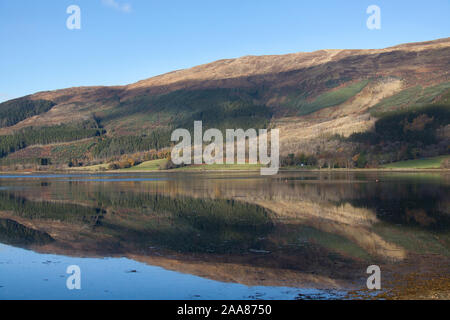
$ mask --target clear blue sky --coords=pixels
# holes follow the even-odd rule
[[[407,42],[424,41],[450,36],[450,0],[288,0],[203,0],[178,0],[0,0],[0,101],[40,91],[85,85],[107,85],[126,84],[177,69],[186,68],[220,59],[248,55],[281,54],[330,48],[380,48]],[[373,3],[381,8],[382,30],[369,30],[366,26],[366,9]],[[66,29],[67,6],[77,4],[81,9],[81,30],[70,30]]]

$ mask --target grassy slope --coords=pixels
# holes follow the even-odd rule
[[[224,170],[259,170],[262,165],[242,164],[214,164],[210,165],[195,165],[183,167],[175,169],[172,169],[172,171],[192,171],[190,170],[199,171],[207,170],[205,171]],[[159,170],[160,165],[161,165],[168,160],[163,159],[158,160],[153,160],[144,162],[136,166],[130,168],[118,170],[121,171],[155,171]]]
[[[144,171],[154,171],[159,170],[160,165],[164,164],[167,160],[165,159],[160,159],[156,160],[146,161],[138,165],[130,168],[127,168],[119,170],[120,171],[131,171],[135,170]]]
[[[298,98],[295,98],[288,103],[292,107],[298,110],[298,115],[306,115],[317,111],[322,109],[338,105],[343,103],[351,98],[357,94],[366,87],[370,80],[363,80],[349,85],[348,86],[331,91],[328,91],[318,96],[312,101],[308,101],[302,96]]]
[[[259,170],[262,165],[258,164],[213,164],[211,165],[195,165],[183,167],[175,169],[171,169],[171,171],[209,171],[232,170],[242,171],[251,170]],[[156,160],[146,161],[140,164],[133,167],[116,170],[116,172],[144,171],[159,171],[160,165],[164,164],[168,160],[164,159],[160,159]],[[100,164],[98,165],[89,166],[85,167],[73,168],[71,169],[79,170],[96,171],[101,170],[101,168],[107,169],[108,164]]]
[[[393,163],[383,166],[383,168],[392,169],[439,169],[443,160],[450,157],[450,156],[446,155],[448,156],[441,156],[432,158],[422,159],[403,161]]]
[[[376,116],[385,112],[396,110],[422,107],[431,103],[437,102],[442,104],[448,102],[448,98],[445,100],[450,92],[450,81],[437,85],[424,88],[419,86],[408,88],[394,95],[384,99],[379,103],[370,109],[372,115]],[[434,100],[441,95],[443,95],[443,97],[437,101]]]

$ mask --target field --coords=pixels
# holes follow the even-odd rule
[[[171,171],[197,171],[234,170],[259,170],[262,166],[258,164],[254,165],[255,164],[213,164],[211,165],[194,165],[171,169]],[[160,165],[164,164],[168,160],[162,159],[157,160],[153,160],[144,162],[136,166],[129,168],[123,169],[117,170],[121,172],[128,171],[156,171],[160,169]]]
[[[194,165],[182,167],[174,169],[171,169],[171,171],[198,171],[231,170],[259,170],[262,165],[244,164],[212,164],[210,165]],[[160,166],[161,165],[168,160],[162,159],[158,160],[147,161],[133,167],[119,170],[120,171],[154,171],[159,170]]]
[[[218,171],[225,170],[248,171],[258,170],[263,166],[259,164],[213,164],[211,165],[194,165],[188,166],[172,169],[169,171]],[[168,160],[164,159],[159,159],[157,160],[146,161],[132,167],[115,170],[113,171],[118,172],[131,172],[136,171],[140,172],[151,171],[156,171],[160,170],[160,166],[164,164]],[[100,164],[96,165],[82,167],[77,167],[71,168],[71,170],[88,171],[108,171],[108,164]]]
[[[136,166],[119,170],[120,171],[132,171],[136,170],[143,171],[152,171],[159,170],[161,164],[162,165],[163,164],[168,160],[164,159],[157,159],[159,160],[155,160],[147,161],[143,162]]]
[[[442,161],[448,158],[450,158],[450,156],[446,155],[447,156],[441,156],[432,158],[422,159],[403,161],[393,163],[383,166],[383,168],[392,169],[436,169],[440,168]]]

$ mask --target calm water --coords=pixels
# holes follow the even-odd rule
[[[206,174],[199,173],[88,175],[66,175],[0,176],[0,299],[306,299],[344,298],[347,291],[366,288],[366,267],[375,264],[381,267],[383,280],[394,280],[415,272],[426,273],[450,274],[450,177],[444,174],[424,173],[284,173],[271,178],[247,173]],[[66,267],[77,264],[81,270],[81,290],[68,290]]]

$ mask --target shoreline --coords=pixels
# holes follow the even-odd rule
[[[83,174],[94,174],[135,173],[250,173],[259,172],[261,169],[185,169],[179,170],[175,169],[167,170],[133,170],[129,169],[123,170],[124,169],[114,170],[95,170],[83,169],[62,170],[43,170],[21,171],[0,171],[0,174],[21,174],[25,175],[34,174],[72,174],[76,173]],[[359,168],[347,169],[340,168],[328,169],[301,169],[287,168],[289,169],[280,168],[278,174],[286,172],[298,172],[331,173],[340,172],[338,173],[353,172],[389,172],[396,173],[394,172],[405,173],[450,173],[450,169],[423,169],[401,168],[373,168],[363,169]]]

